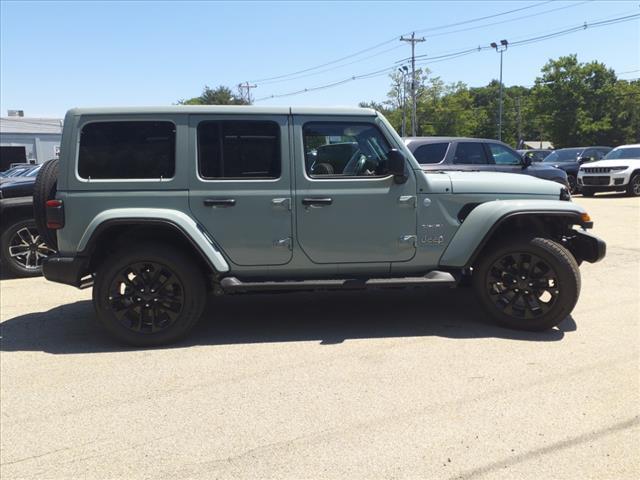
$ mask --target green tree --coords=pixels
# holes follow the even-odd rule
[[[244,98],[234,95],[230,88],[221,85],[214,89],[207,86],[205,86],[201,95],[193,98],[179,100],[177,104],[184,105],[247,105],[248,103]]]
[[[532,93],[535,113],[542,128],[548,135],[556,148],[571,146],[605,144],[610,143],[615,135],[612,114],[612,103],[617,79],[613,70],[598,62],[582,63],[578,62],[576,54],[549,61],[542,69],[542,76],[537,78]]]

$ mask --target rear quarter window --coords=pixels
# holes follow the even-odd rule
[[[173,178],[175,171],[175,126],[172,122],[152,121],[115,121],[90,123],[82,127],[78,158],[78,173],[81,178],[88,179],[146,179]]]
[[[416,148],[413,154],[419,164],[436,164],[442,162],[446,155],[450,143],[445,142],[443,143],[433,143],[422,145]]]

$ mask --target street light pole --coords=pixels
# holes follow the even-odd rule
[[[498,130],[498,140],[502,141],[502,127],[503,105],[503,82],[502,78],[503,68],[503,53],[507,50],[508,46],[508,40],[501,40],[499,46],[496,42],[491,43],[491,47],[495,48],[500,54],[500,75],[499,98],[499,107]]]

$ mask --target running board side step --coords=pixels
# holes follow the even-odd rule
[[[241,293],[261,291],[302,291],[325,290],[357,290],[373,288],[413,287],[434,285],[457,286],[457,281],[450,273],[438,271],[432,271],[421,277],[383,278],[362,280],[358,279],[290,281],[244,282],[235,277],[226,277],[220,280],[220,288],[226,293]]]

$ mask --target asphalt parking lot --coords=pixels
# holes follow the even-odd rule
[[[212,299],[202,321],[187,341],[171,348],[148,350],[124,349],[113,343],[95,322],[88,289],[82,291],[36,279],[0,279],[2,335],[0,346],[1,455],[0,475],[3,479],[24,478],[292,478],[475,478],[634,479],[640,477],[640,369],[640,199],[603,194],[591,199],[576,197],[595,220],[594,232],[608,243],[608,255],[602,263],[582,265],[582,296],[572,315],[553,331],[533,334],[501,329],[486,322],[470,292],[444,289],[400,291],[241,296]]]

